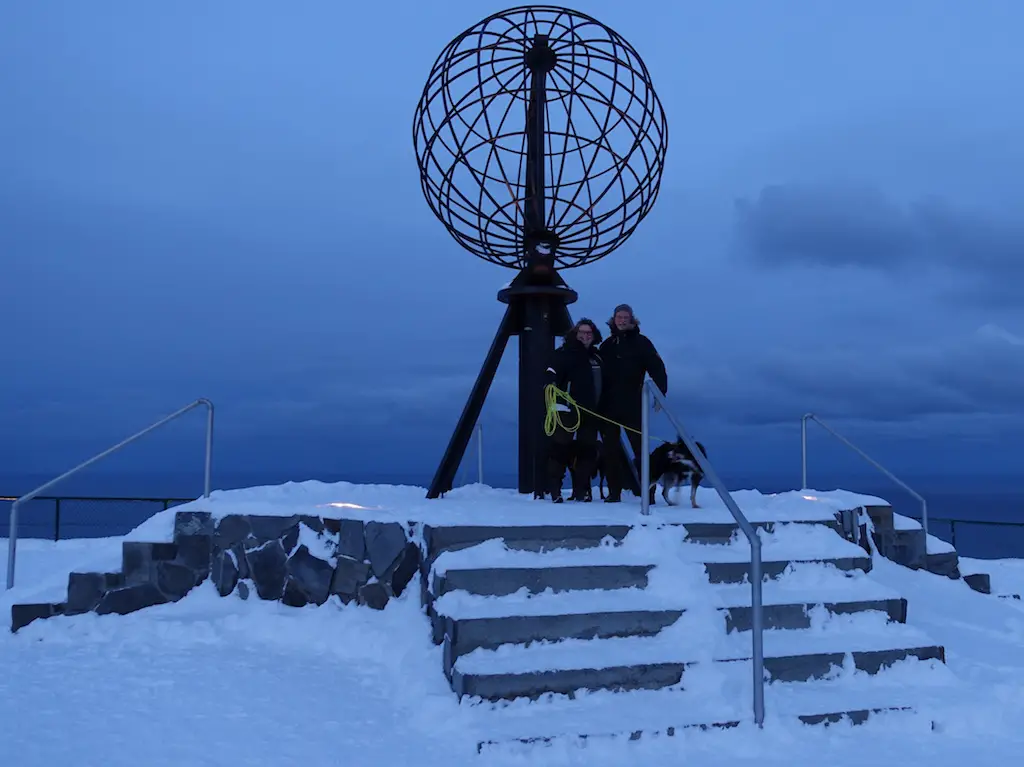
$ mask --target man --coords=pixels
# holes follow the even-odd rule
[[[550,382],[570,395],[581,408],[596,411],[602,390],[602,363],[596,344],[602,340],[600,332],[591,320],[582,318],[565,337],[562,345],[554,354],[547,370]],[[575,453],[575,463],[570,470],[573,488],[572,501],[591,502],[591,483],[597,456],[597,442],[599,430],[597,419],[581,410],[577,429],[573,433],[557,425],[551,437],[548,461],[547,489],[555,503],[563,502],[561,490],[565,471],[572,464]],[[576,425],[576,414],[567,406],[560,403],[557,407],[566,426],[570,428]],[[573,447],[574,435],[576,441],[575,452]]]
[[[626,434],[636,458],[634,462],[639,477],[639,459],[642,449],[640,432],[642,408],[642,388],[645,376],[649,376],[663,394],[667,394],[667,375],[664,363],[651,341],[639,332],[639,324],[629,304],[619,304],[608,323],[612,334],[598,347],[604,366],[604,381],[600,412],[627,427]],[[606,502],[620,502],[622,489],[626,484],[639,497],[640,489],[628,465],[621,443],[620,427],[602,420],[601,431],[609,492]]]

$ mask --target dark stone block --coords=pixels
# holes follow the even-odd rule
[[[967,583],[970,588],[977,592],[984,594],[991,594],[991,583],[990,575],[986,573],[977,573],[963,576],[963,580]]]
[[[916,530],[908,530],[876,531],[875,542],[879,552],[887,558],[899,564],[915,569],[926,567],[925,544],[925,537],[922,529]]]
[[[286,530],[281,537],[282,545],[286,553],[291,554],[297,545],[300,533],[299,523],[297,522]]]
[[[69,573],[68,590],[68,597],[64,614],[71,615],[83,614],[92,610],[97,606],[105,593],[110,590],[124,587],[124,576],[120,573],[73,573]]]
[[[215,525],[211,513],[200,511],[180,511],[175,514],[174,532],[173,536],[175,541],[181,536],[203,535],[210,536],[214,534]]]
[[[330,518],[323,518],[322,523],[324,528],[329,534],[336,535],[340,533],[341,520]]]
[[[155,583],[158,589],[173,602],[182,598],[207,576],[205,574],[200,578],[196,572],[182,564],[171,562],[160,562],[156,564],[156,572]]]
[[[379,578],[383,578],[396,561],[404,552],[407,542],[404,530],[401,524],[396,522],[386,523],[372,521],[366,523],[364,527],[364,538],[369,561],[374,574]]]
[[[247,583],[243,581],[239,581],[237,585],[238,595],[243,601],[248,599],[250,592],[249,587]]]
[[[244,541],[251,535],[251,528],[248,517],[240,515],[228,515],[219,521],[214,538],[215,546],[219,549],[225,549],[232,548]]]
[[[220,596],[224,597],[230,594],[234,589],[239,580],[240,575],[231,552],[221,551],[213,556],[211,571],[211,578]],[[240,561],[244,562],[244,558]]]
[[[324,532],[325,528],[324,520],[317,516],[309,515],[299,515],[299,521],[304,524],[314,532],[318,534]]]
[[[252,536],[261,542],[281,539],[286,531],[298,523],[299,517],[295,515],[286,517],[280,516],[254,516],[247,517],[251,528]]]
[[[925,567],[931,573],[948,577],[952,579],[957,579],[961,576],[958,567],[958,554],[954,551],[952,552],[937,554],[927,554]]]
[[[282,597],[285,585],[287,556],[279,540],[272,540],[261,547],[247,552],[247,558],[248,568],[258,594],[261,599],[270,600],[278,600]]]
[[[891,531],[895,530],[893,512],[891,506],[874,506],[871,505],[863,507],[873,523],[875,530]]]
[[[376,610],[383,610],[386,606],[389,600],[389,596],[387,590],[381,582],[375,582],[362,586],[359,590],[359,603]]]
[[[43,603],[39,604],[27,604],[11,605],[11,632],[14,633],[36,620],[45,619],[63,614],[66,606],[62,603]]]
[[[310,603],[321,605],[326,601],[330,593],[334,571],[330,563],[313,556],[305,545],[301,545],[289,559],[286,566],[287,577],[286,592],[290,587],[303,596],[303,604]]]
[[[419,568],[421,555],[419,547],[412,542],[408,542],[403,552],[395,564],[387,580],[392,594],[397,597],[401,595],[412,580]]]
[[[137,585],[151,581],[155,575],[154,564],[161,561],[169,561],[174,560],[178,552],[178,547],[171,543],[154,543],[125,541],[122,545],[122,570],[126,585]]]
[[[290,579],[285,584],[284,592],[281,599],[282,603],[288,606],[295,607],[302,607],[310,603],[308,599],[294,580]]]
[[[168,597],[162,593],[154,583],[143,583],[107,592],[95,609],[96,614],[103,615],[115,613],[123,615],[149,607],[166,603],[170,601]]]
[[[239,544],[245,552],[248,552],[260,548],[266,544],[268,540],[280,540],[276,538],[268,539],[260,539],[253,536],[250,536]]]
[[[211,558],[213,548],[212,543],[212,537],[208,535],[184,535],[177,538],[178,555],[175,559],[176,563],[186,566],[196,574],[199,583],[209,575]]]
[[[339,538],[337,555],[361,561],[366,561],[366,547],[364,539],[364,525],[362,521],[344,519],[339,521],[338,534]]]
[[[246,549],[240,544],[236,544],[230,549],[234,555],[234,561],[238,571],[238,580],[251,578],[246,557]]]
[[[369,565],[359,560],[350,559],[345,557],[338,557],[329,593],[340,596],[343,602],[348,602],[358,597],[360,588],[368,582],[370,575]]]

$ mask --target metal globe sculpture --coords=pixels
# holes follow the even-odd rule
[[[582,13],[551,6],[529,6],[497,13],[463,32],[444,49],[434,64],[415,114],[413,135],[424,195],[432,210],[464,248],[490,262],[517,269],[526,266],[530,234],[544,234],[554,245],[554,262],[561,269],[581,266],[600,259],[621,245],[650,211],[658,195],[667,145],[667,122],[644,63],[633,47],[613,29]]]
[[[659,192],[667,146],[667,123],[648,71],[636,50],[620,34],[586,14],[555,6],[521,6],[491,15],[454,38],[436,59],[414,114],[413,135],[423,193],[429,206],[457,242],[477,257],[519,272],[497,298],[509,305],[427,496],[434,499],[450,489],[509,337],[517,334],[520,342],[519,455],[519,491],[540,496],[547,451],[543,431],[543,388],[547,358],[554,349],[554,338],[573,326],[567,306],[578,298],[557,272],[597,261],[623,244],[652,209]]]

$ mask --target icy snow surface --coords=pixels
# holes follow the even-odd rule
[[[15,635],[0,631],[0,762],[5,767],[273,764],[559,765],[756,765],[764,767],[911,765],[1016,764],[1024,742],[1024,606],[973,592],[965,584],[877,559],[871,574],[855,576],[858,595],[867,587],[909,598],[908,625],[888,626],[880,614],[832,616],[813,610],[810,630],[765,633],[766,654],[918,645],[926,636],[946,647],[948,668],[915,661],[901,663],[874,679],[845,667],[832,678],[809,684],[771,684],[767,691],[768,718],[762,732],[746,725],[730,731],[681,731],[675,737],[557,742],[547,747],[500,746],[477,755],[477,741],[527,733],[597,732],[682,725],[697,710],[727,718],[749,716],[750,663],[713,664],[687,673],[686,692],[597,693],[497,706],[459,704],[441,674],[441,648],[432,645],[416,587],[381,612],[335,604],[297,609],[254,599],[219,598],[208,582],[180,602],[121,617],[88,615],[35,622]],[[373,508],[338,507],[338,516],[459,523],[633,522],[638,518],[636,505],[558,508],[475,486],[428,503],[421,489],[305,484],[221,493],[195,506],[218,513],[324,513],[323,503],[341,503]],[[66,581],[68,571],[118,569],[121,539],[51,542],[28,540],[19,543],[18,588],[0,598],[2,612]],[[868,502],[855,496],[803,491],[823,500],[805,501],[798,493],[767,496],[744,490],[735,499],[752,519],[828,518],[833,509]],[[782,714],[905,701],[918,703],[919,713],[882,715],[861,726],[806,727],[778,717]],[[674,661],[687,626],[683,620],[646,644],[635,639],[601,640],[606,660],[621,657]],[[667,600],[684,585],[726,597],[748,586],[712,586],[695,578],[703,552],[680,544],[677,562],[663,572],[690,581],[652,580],[653,597]],[[836,589],[852,580],[826,567],[797,566],[764,594]],[[595,643],[536,644],[546,668],[584,659],[602,663]],[[702,510],[656,508],[655,521],[726,519],[711,493],[701,493]],[[481,650],[458,659],[466,668],[486,657],[489,671],[532,663],[522,648],[502,648],[486,656]],[[800,535],[818,534],[792,526],[765,538],[765,559],[789,557]],[[557,552],[557,557],[645,557],[641,531],[632,543],[585,552]],[[717,658],[747,658],[751,635],[741,632],[726,636],[714,647]],[[1024,570],[1020,561],[981,563],[995,583],[1020,584]],[[132,535],[134,539],[169,540],[172,512],[150,521]],[[742,560],[741,538],[717,554]],[[504,551],[503,567],[528,554]],[[694,616],[701,628],[715,610],[710,607]],[[854,551],[836,544],[835,557]]]

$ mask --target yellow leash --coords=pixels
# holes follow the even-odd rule
[[[581,406],[566,392],[560,389],[553,384],[547,384],[544,391],[545,399],[545,421],[544,426],[546,435],[551,437],[559,427],[569,433],[577,432],[581,422],[581,411],[628,431],[639,435],[642,431],[622,424],[594,411]],[[563,400],[576,415],[576,422],[571,427],[562,422],[562,412],[557,409],[558,400]],[[670,441],[651,435],[651,439],[666,443]]]

